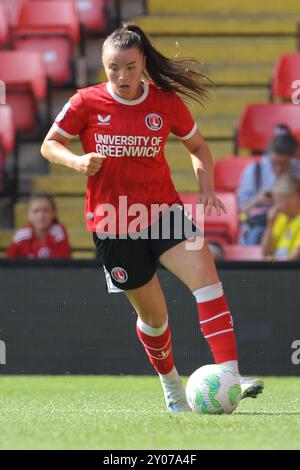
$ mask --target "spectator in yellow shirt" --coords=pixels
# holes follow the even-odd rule
[[[267,219],[267,227],[262,240],[262,248],[263,254],[276,260],[295,260],[300,259],[300,180],[294,176],[284,174],[278,178],[272,189],[274,204],[268,212]]]

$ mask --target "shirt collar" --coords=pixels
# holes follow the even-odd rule
[[[120,103],[131,106],[140,104],[141,103],[146,99],[149,93],[149,86],[148,82],[144,81],[142,81],[143,89],[143,93],[138,99],[134,100],[127,100],[122,98],[116,94],[113,90],[111,82],[108,81],[106,85],[106,89],[113,99]]]

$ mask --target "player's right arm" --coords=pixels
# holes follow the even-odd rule
[[[44,140],[44,141],[41,147],[41,155],[52,163],[60,164],[75,170],[87,176],[92,176],[98,172],[102,165],[104,158],[107,158],[93,152],[82,155],[78,155],[74,153],[67,148],[70,141],[71,140],[56,131],[54,126],[52,126]]]

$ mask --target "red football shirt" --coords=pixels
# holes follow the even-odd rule
[[[63,258],[69,258],[71,255],[71,251],[64,226],[58,223],[54,223],[50,227],[43,241],[38,240],[35,236],[34,231],[32,226],[25,227],[17,231],[14,236],[11,244],[6,254],[6,258],[26,258],[30,259]]]
[[[151,213],[151,205],[164,203],[170,206],[180,200],[170,176],[170,170],[164,155],[164,147],[170,132],[182,140],[188,140],[196,131],[197,127],[187,107],[175,92],[166,93],[151,83],[143,82],[144,90],[142,96],[138,99],[130,101],[123,99],[114,93],[110,82],[78,90],[55,119],[55,129],[68,138],[72,138],[79,134],[85,153],[94,152],[107,156],[100,170],[94,176],[88,177],[85,212],[88,231],[119,233],[134,231],[129,224],[137,216],[140,203]],[[108,208],[115,209],[116,225],[112,228],[104,228]],[[149,216],[146,224],[143,218],[139,228],[145,228],[154,219]],[[125,217],[129,214],[128,221]]]

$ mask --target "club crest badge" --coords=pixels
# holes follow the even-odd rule
[[[152,114],[147,115],[145,121],[148,128],[154,131],[159,131],[157,130],[161,129],[163,122],[162,118],[157,114],[152,113]]]
[[[128,277],[128,275],[126,271],[121,267],[116,267],[111,270],[111,275],[114,280],[119,283],[124,283],[127,281]]]

